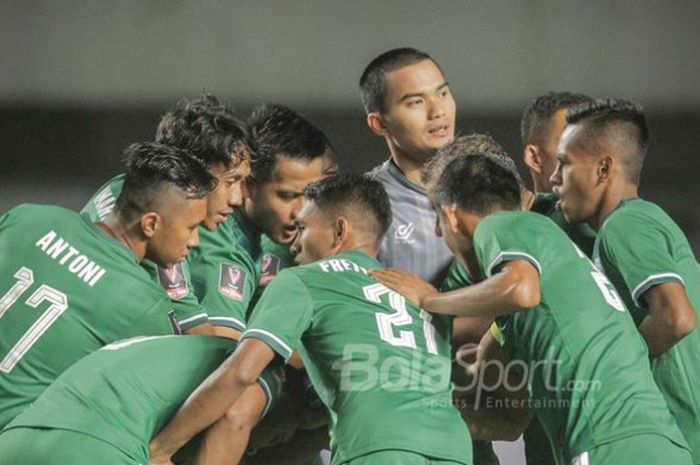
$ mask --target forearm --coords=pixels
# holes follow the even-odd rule
[[[422,308],[433,313],[451,314],[462,317],[477,317],[490,319],[529,307],[529,301],[525,303],[521,297],[523,283],[511,272],[504,270],[483,282],[445,293],[435,294],[425,297],[421,303]]]
[[[249,384],[241,382],[228,367],[229,363],[224,363],[201,384],[191,395],[168,424],[150,443],[151,457],[170,456],[195,435],[211,425],[224,416],[228,410]]]

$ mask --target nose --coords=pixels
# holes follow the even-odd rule
[[[193,248],[198,247],[200,242],[199,235],[199,227],[197,227],[193,229],[193,230],[188,241],[187,246],[189,249]]]
[[[292,209],[290,214],[291,216],[292,221],[293,220],[297,218],[301,210],[303,202],[303,196],[298,196],[294,201],[292,207]]]
[[[233,208],[237,207],[242,205],[242,201],[243,195],[242,196],[241,182],[235,184],[230,193],[228,199],[228,205]]]
[[[551,183],[556,186],[560,186],[562,184],[561,169],[561,163],[557,163],[556,169],[555,170],[552,174],[549,179],[550,183]]]
[[[433,97],[428,100],[429,108],[429,119],[435,119],[440,118],[445,116],[446,112],[444,105],[446,105],[437,97]]]

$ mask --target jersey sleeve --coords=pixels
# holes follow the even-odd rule
[[[452,263],[444,280],[441,286],[441,291],[444,292],[462,288],[470,285],[474,283],[474,280],[465,267],[455,259]]]
[[[500,269],[506,262],[523,259],[531,263],[541,275],[542,268],[539,262],[528,246],[529,241],[523,239],[538,233],[537,231],[529,232],[530,226],[528,222],[529,218],[521,216],[517,213],[500,213],[488,216],[481,220],[474,235],[474,246],[478,261],[485,276],[490,277]]]
[[[301,337],[312,321],[313,309],[313,301],[304,283],[291,270],[280,273],[267,287],[252,314],[248,328],[242,336],[241,340],[247,338],[255,338],[263,341],[268,345],[286,361],[288,360],[294,350],[299,346]]]
[[[253,263],[245,258],[241,252],[235,250],[230,243],[226,244],[209,243],[201,256],[190,262],[194,292],[209,317],[209,322],[214,325],[230,327],[242,332],[246,327],[246,314],[257,284],[257,275]]]
[[[166,269],[151,263],[143,265],[149,273],[165,290],[170,298],[175,318],[180,328],[185,331],[194,327],[208,322],[208,315],[200,303],[195,294],[191,283],[191,277],[189,267],[186,261]]]
[[[600,264],[607,275],[617,275],[621,277],[635,305],[641,308],[646,308],[641,298],[645,292],[655,285],[670,282],[684,283],[671,252],[672,238],[669,231],[664,229],[663,225],[646,215],[638,212],[630,213],[622,211],[615,217],[611,217],[600,232],[599,252]],[[633,230],[634,237],[629,236]]]

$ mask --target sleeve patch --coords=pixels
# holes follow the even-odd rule
[[[246,273],[240,266],[232,263],[222,263],[220,268],[219,291],[221,294],[233,300],[239,301],[243,301],[244,297]]]
[[[157,273],[158,281],[168,294],[172,300],[178,300],[183,298],[188,295],[188,286],[183,267],[181,263],[178,263],[169,268],[163,268],[157,265]]]
[[[269,283],[278,274],[280,266],[280,258],[274,254],[270,253],[266,253],[263,257],[262,262],[262,270],[260,279],[259,284],[263,286]]]

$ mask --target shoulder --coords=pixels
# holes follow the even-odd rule
[[[373,179],[381,182],[385,182],[391,179],[391,176],[389,170],[390,160],[386,160],[386,161],[375,167],[373,169],[366,173],[367,176]]]
[[[11,209],[4,215],[4,219],[24,220],[48,222],[58,220],[80,220],[79,214],[66,208],[52,205],[22,204]]]
[[[628,234],[631,231],[637,231],[647,229],[651,227],[663,227],[671,220],[663,209],[654,203],[638,199],[626,202],[613,211],[603,224],[599,232],[600,239],[605,241],[608,237]]]

